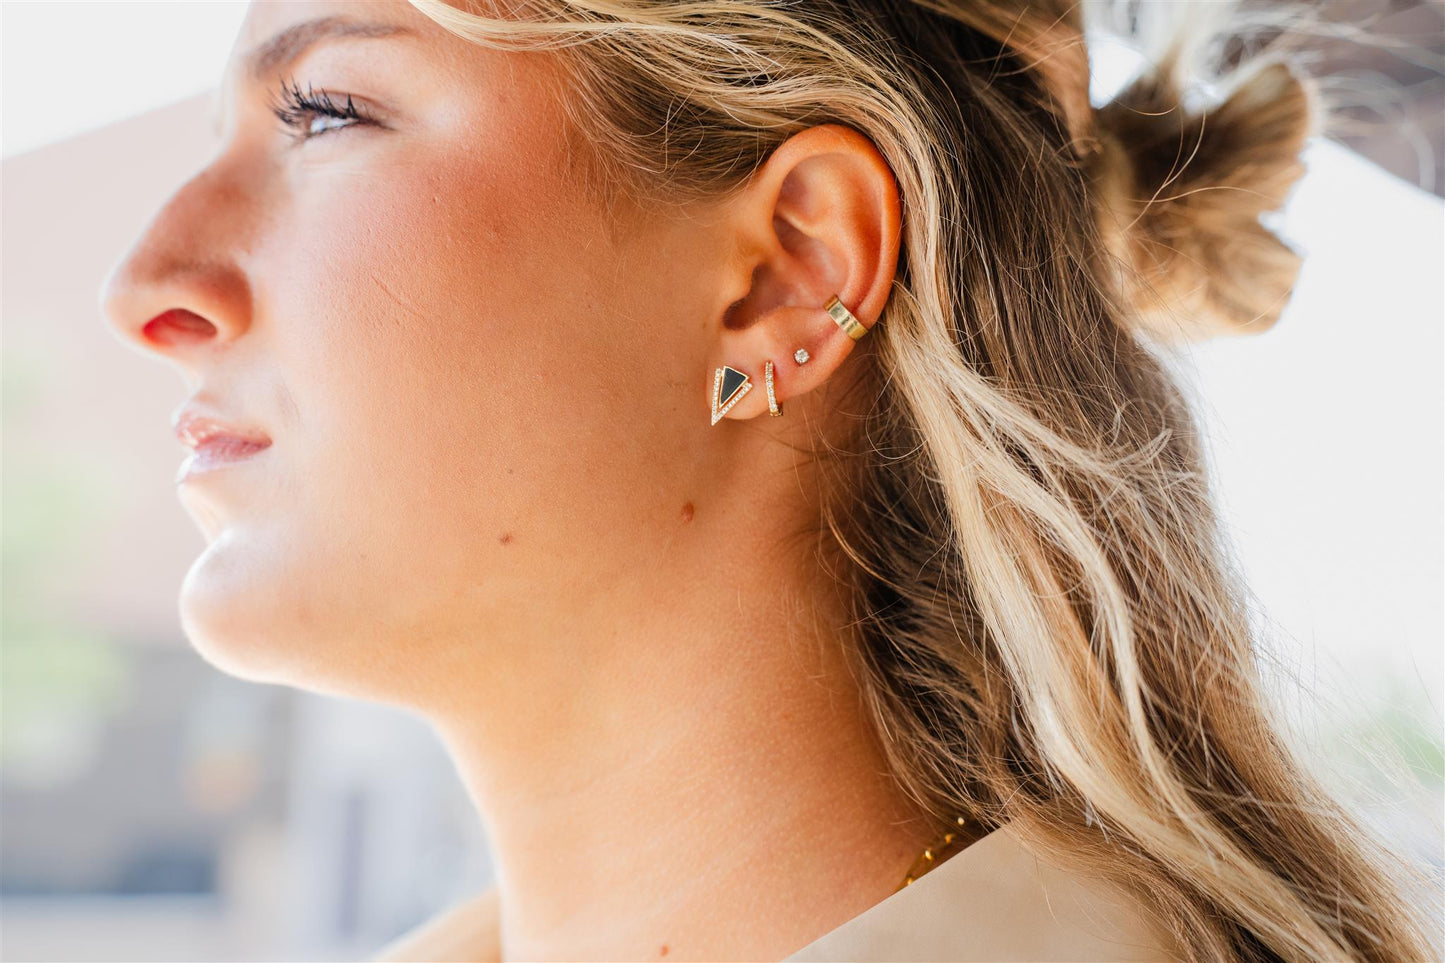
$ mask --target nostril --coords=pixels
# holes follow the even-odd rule
[[[216,331],[215,326],[204,318],[186,309],[176,308],[165,311],[146,323],[143,328],[143,335],[153,343],[164,344],[178,344],[200,339],[204,340],[214,335]]]

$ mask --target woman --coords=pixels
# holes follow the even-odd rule
[[[107,283],[106,313],[124,338],[176,365],[192,389],[177,431],[195,450],[177,485],[208,543],[181,588],[185,632],[209,661],[238,676],[405,705],[432,720],[454,756],[490,837],[498,885],[389,949],[391,959],[842,959],[847,958],[1422,959],[1431,952],[1385,851],[1311,783],[1271,725],[1257,687],[1241,591],[1221,550],[1192,418],[1145,336],[1269,325],[1291,289],[1297,259],[1256,221],[1285,195],[1315,116],[1310,89],[1283,63],[1253,68],[1208,115],[1177,108],[1183,49],[1096,113],[1075,3],[585,0],[492,5],[394,2],[256,3],[224,75],[217,155],[170,199]]]

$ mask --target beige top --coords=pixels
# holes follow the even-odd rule
[[[1170,935],[1131,898],[1098,881],[1074,876],[1033,856],[1006,824],[949,858],[906,887],[785,958],[785,962],[904,961],[1174,961],[1185,958]],[[383,950],[378,961],[473,961],[495,959],[499,893],[495,887],[447,912]]]
[[[949,858],[912,883],[788,957],[786,961],[1051,961],[1175,961],[1185,958],[1171,935],[1132,898],[1100,881],[1078,877],[1042,861],[1027,850],[1006,824]]]

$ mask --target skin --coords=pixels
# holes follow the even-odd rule
[[[826,124],[799,132],[774,151],[741,192],[656,213],[624,202],[605,208],[567,168],[568,141],[554,91],[566,88],[551,54],[494,51],[451,36],[404,2],[253,3],[223,78],[217,153],[158,212],[105,284],[102,309],[120,338],[177,368],[191,391],[225,415],[264,430],[274,443],[255,458],[183,483],[177,493],[208,542],[183,581],[179,611],[188,638],[212,664],[241,677],[406,706],[428,717],[452,751],[489,836],[498,876],[459,952],[495,959],[781,958],[889,896],[933,833],[893,785],[840,653],[841,602],[809,552],[818,492],[801,447],[838,423],[837,399],[863,354],[821,308],[834,292],[871,327],[893,282],[901,233],[897,185],[874,145],[848,129]],[[325,14],[406,26],[412,36],[326,41],[253,81],[241,68],[245,52],[287,26]],[[385,127],[348,122],[295,143],[266,105],[283,78],[369,106]],[[709,424],[713,370],[726,363],[749,373],[756,387],[716,427]],[[773,359],[783,418],[768,417],[763,360]]]

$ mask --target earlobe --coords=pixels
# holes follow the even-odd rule
[[[715,369],[711,399],[711,424],[716,425],[753,387],[750,375],[728,364]],[[858,341],[870,331],[834,294],[824,307],[825,312],[852,341]],[[779,416],[783,413],[776,396],[773,361],[769,357],[763,364],[770,416]],[[793,354],[795,363],[800,367],[810,360],[811,356],[807,349],[800,347]]]

